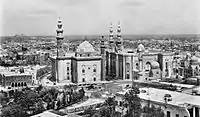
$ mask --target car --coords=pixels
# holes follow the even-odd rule
[[[200,91],[197,89],[193,89],[192,91],[192,95],[200,95]]]
[[[142,90],[139,92],[143,93],[146,93],[146,90]]]
[[[176,90],[178,92],[182,92],[182,87],[177,87]]]
[[[168,101],[172,101],[172,98],[171,94],[165,94],[164,99]]]

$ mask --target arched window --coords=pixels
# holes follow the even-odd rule
[[[17,87],[17,83],[15,83],[15,87]]]
[[[85,73],[85,69],[82,69],[82,73]]]
[[[13,84],[12,82],[11,87],[14,87],[14,83]]]
[[[93,80],[96,81],[96,77],[95,76]]]
[[[85,78],[84,79],[83,77],[82,82],[85,82]]]
[[[139,66],[137,62],[136,65],[136,69],[139,70]]]
[[[24,82],[24,86],[27,86],[26,82]]]
[[[23,87],[23,82],[21,82],[21,87]]]
[[[96,68],[95,69],[94,67],[93,72],[96,72]]]
[[[19,88],[21,86],[19,82],[18,85]]]

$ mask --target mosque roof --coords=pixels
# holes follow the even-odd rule
[[[77,48],[76,52],[95,52],[95,50],[93,46],[87,41],[85,41],[81,43]]]

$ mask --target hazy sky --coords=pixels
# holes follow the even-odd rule
[[[0,10],[0,28],[0,35],[13,35],[17,34],[34,35],[56,35],[56,25],[58,17],[60,16],[63,22],[64,26],[64,35],[89,34],[108,34],[109,25],[111,21],[115,30],[118,21],[122,22],[121,23],[122,29],[122,34],[187,34],[200,34],[200,0],[0,0],[2,6]]]

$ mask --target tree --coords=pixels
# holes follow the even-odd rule
[[[130,91],[129,89],[129,93],[128,91],[124,96],[124,103],[128,103],[128,111],[127,115],[135,117],[140,117],[141,111],[142,111],[140,101],[140,99],[137,94],[139,94],[139,88],[135,87],[133,87]]]
[[[20,105],[15,104],[13,105],[9,105],[6,107],[2,108],[2,116],[9,117],[28,117],[28,115],[23,109]]]
[[[36,107],[34,111],[34,114],[37,114],[43,112],[45,109],[43,105],[43,103],[42,99],[38,99],[40,100],[36,103]]]
[[[39,96],[36,92],[32,91],[25,91],[24,95],[22,95],[19,99],[18,97],[17,103],[21,105],[23,108],[24,109],[26,110],[30,110],[30,107],[32,107],[38,102],[38,98]]]
[[[106,101],[105,102],[105,106],[107,106],[112,116],[115,112],[115,107],[117,106],[117,102],[116,102],[114,97],[108,97]]]
[[[151,107],[147,106],[143,107],[143,109],[144,115],[142,116],[147,117],[164,117],[164,113],[162,109],[160,107],[156,108],[153,104]]]
[[[101,109],[100,107],[100,113],[101,117],[112,117],[111,114],[111,113],[106,107],[102,107]]]

